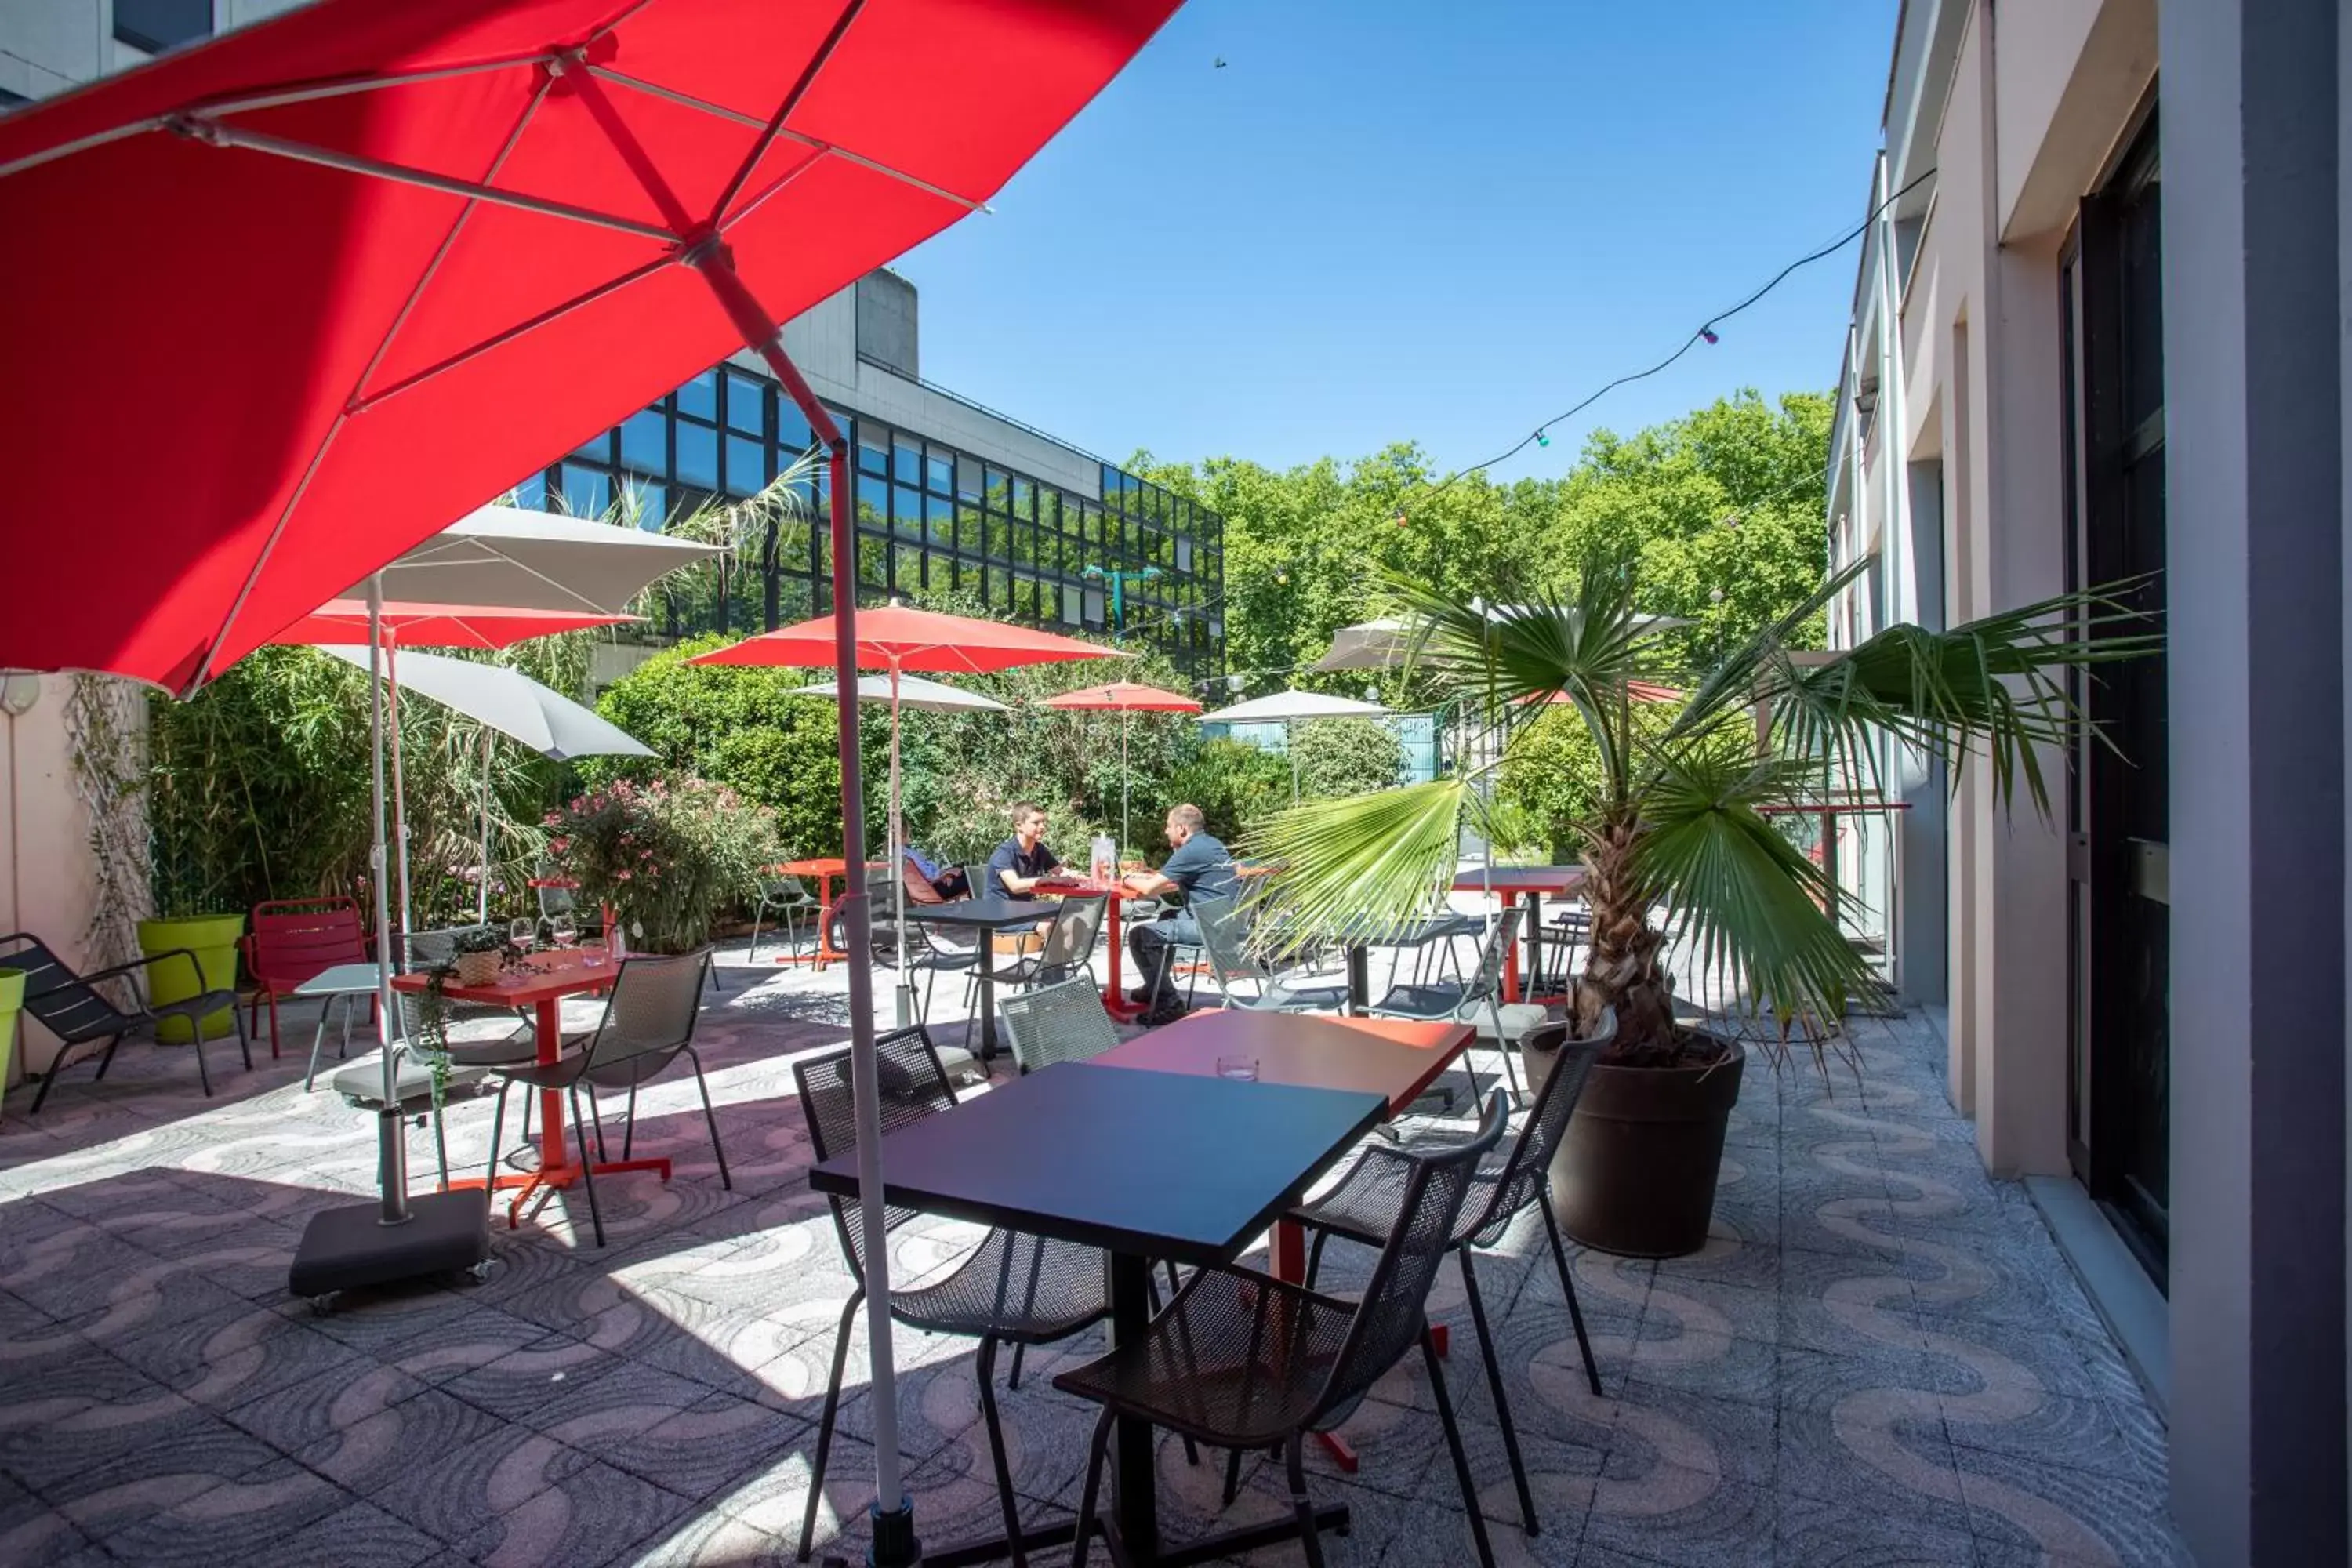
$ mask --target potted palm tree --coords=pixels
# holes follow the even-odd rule
[[[1678,1020],[1669,951],[1678,949],[1749,1018],[1777,1066],[1801,1040],[1821,1066],[1846,1003],[1868,980],[1868,964],[1825,911],[1830,894],[1820,868],[1770,822],[1767,810],[1874,788],[1881,737],[1891,737],[1947,762],[1985,768],[2004,810],[2021,788],[2040,815],[2051,809],[2044,768],[2086,722],[2066,693],[2070,669],[2154,651],[2161,638],[2107,589],[2053,598],[1937,633],[1897,624],[1850,650],[1798,657],[1796,636],[1863,568],[1839,573],[1779,621],[1697,670],[1674,668],[1669,624],[1640,613],[1631,564],[1599,555],[1583,563],[1573,594],[1500,611],[1448,596],[1413,579],[1391,577],[1389,587],[1416,627],[1414,667],[1438,701],[1456,705],[1478,742],[1464,754],[1491,760],[1427,784],[1368,795],[1307,802],[1273,818],[1244,847],[1280,866],[1256,896],[1279,919],[1259,928],[1333,938],[1405,926],[1454,876],[1462,825],[1486,826],[1477,780],[1550,703],[1571,703],[1600,755],[1603,782],[1591,819],[1578,825],[1591,928],[1588,956],[1570,1005],[1580,1035],[1614,1008],[1616,1038],[1589,1080],[1555,1167],[1560,1222],[1583,1243],[1623,1255],[1662,1257],[1696,1250],[1705,1241],[1727,1121],[1746,1061],[1739,1041]],[[1637,719],[1637,704],[1661,681],[1688,692],[1671,719]]]

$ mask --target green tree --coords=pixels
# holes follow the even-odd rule
[[[1395,786],[1403,773],[1403,747],[1390,726],[1370,719],[1339,718],[1311,721],[1296,725],[1289,741],[1297,766],[1301,795],[1307,798],[1324,798],[1365,794]]]

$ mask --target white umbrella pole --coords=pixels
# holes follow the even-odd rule
[[[1129,794],[1130,779],[1129,755],[1129,715],[1122,710],[1121,720],[1121,761],[1122,792],[1121,830],[1118,851],[1114,857],[1113,876],[1117,878],[1120,862],[1129,843]]]
[[[491,870],[490,847],[492,832],[490,812],[491,773],[495,732],[488,725],[484,724],[480,793],[481,851],[478,906],[478,923],[487,925]]]
[[[400,911],[400,932],[403,939],[403,955],[405,959],[405,940],[413,931],[407,826],[405,822],[401,729],[399,719],[396,634],[383,640],[384,665],[383,675],[388,692],[387,704],[392,773],[391,795],[393,829],[397,853]]]
[[[1288,755],[1293,785],[1294,806],[1299,804],[1300,798],[1299,771],[1295,744],[1295,721],[1285,720],[1286,751]]]
[[[891,703],[890,768],[888,789],[888,839],[894,896],[897,963],[895,994],[895,1018],[897,1026],[904,1028],[913,1020],[914,992],[908,968],[907,931],[900,795],[900,668],[894,657],[889,670]]]
[[[382,626],[382,589],[380,574],[370,578],[368,597],[370,618],[370,723],[372,788],[372,876],[376,934],[379,1026],[384,1110],[379,1118],[382,1223],[394,1226],[408,1219],[403,1123],[392,1109],[396,1103],[393,1024],[396,999],[391,984],[394,968],[387,881],[385,773],[384,768],[384,676],[387,652]]]

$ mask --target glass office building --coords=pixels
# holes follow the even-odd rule
[[[995,613],[1054,630],[1123,635],[1165,652],[1185,673],[1204,678],[1223,673],[1223,526],[1221,517],[1113,465],[1084,458],[1085,471],[1100,475],[1097,489],[1054,481],[830,400],[828,405],[853,442],[862,601],[961,591]],[[710,501],[736,501],[760,493],[812,447],[812,432],[797,408],[765,373],[731,362],[699,375],[517,488],[517,504],[595,516],[621,505],[645,527],[665,527]],[[828,481],[822,463],[793,485],[806,501],[799,514],[753,519],[731,593],[655,626],[667,636],[714,630],[751,633],[826,612],[831,603]],[[956,400],[963,423],[1009,425],[1032,444],[1045,438],[987,410]],[[1113,573],[1125,626],[1113,626]]]

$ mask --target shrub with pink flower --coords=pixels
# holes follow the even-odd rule
[[[765,869],[782,857],[770,814],[699,778],[688,776],[641,785],[621,778],[581,796],[549,816],[550,853],[567,874],[578,879],[583,903],[608,905],[629,930],[631,943],[656,952],[688,952],[706,942],[718,913],[754,900]]]

